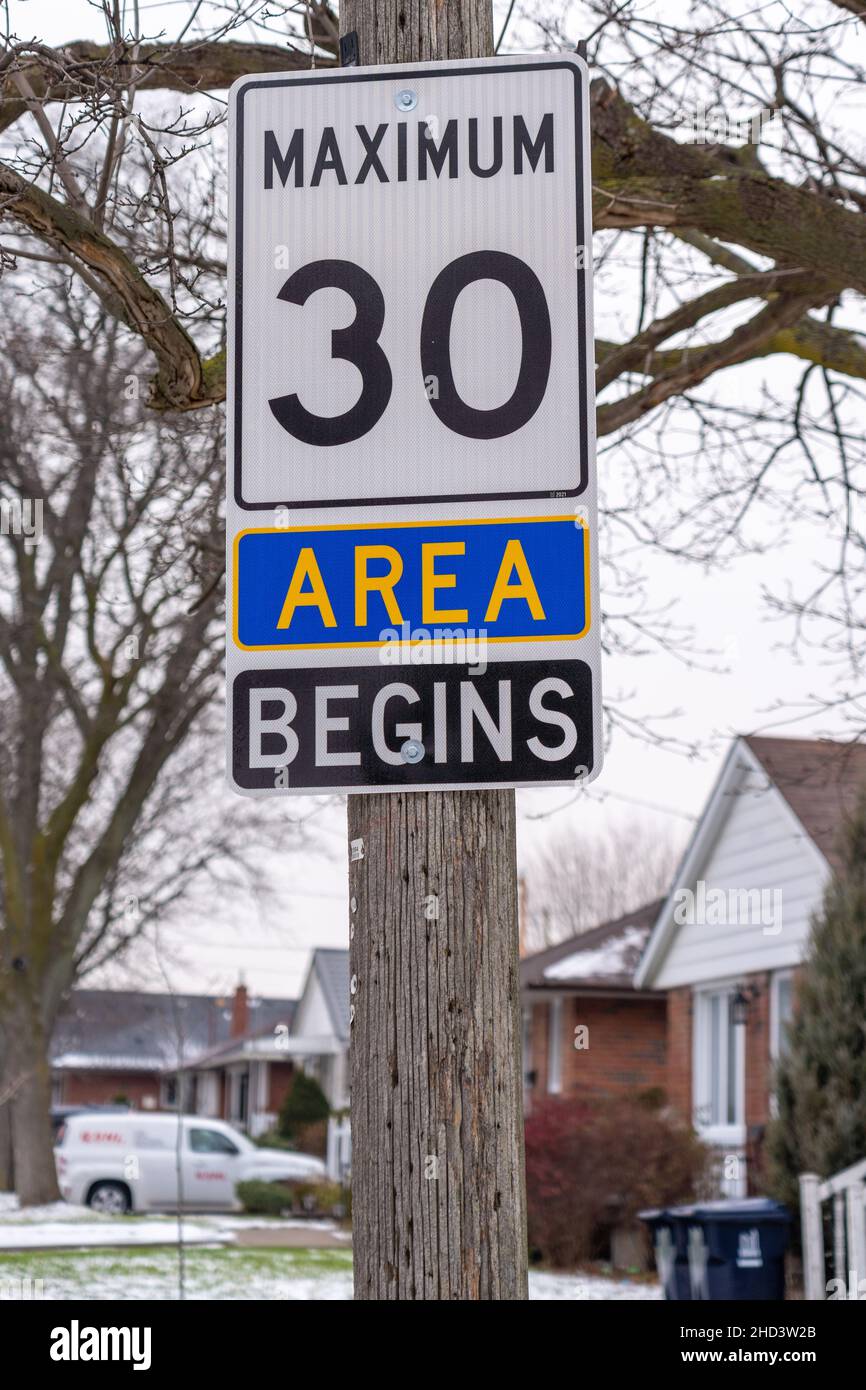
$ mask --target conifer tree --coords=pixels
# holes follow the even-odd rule
[[[299,1070],[296,1075],[291,1089],[284,1098],[279,1117],[279,1131],[285,1138],[296,1141],[301,1138],[305,1127],[326,1120],[330,1114],[330,1107],[326,1095],[315,1078]]]
[[[771,1181],[779,1197],[796,1204],[798,1174],[810,1171],[826,1177],[866,1157],[866,790],[842,833],[841,862],[825,890],[822,906],[813,919],[809,955],[797,992],[797,1003],[786,1053],[777,1071],[778,1113],[768,1136]]]

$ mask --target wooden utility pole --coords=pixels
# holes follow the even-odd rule
[[[349,797],[352,1015],[351,1062],[355,1299],[522,1300],[528,1296],[518,964],[515,803],[513,791],[427,793],[398,792]],[[490,56],[493,50],[491,0],[343,0],[340,13],[342,33],[357,32],[360,64],[382,64]]]

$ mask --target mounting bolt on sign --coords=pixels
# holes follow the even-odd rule
[[[229,490],[227,507],[229,776],[234,788],[252,796],[570,784],[579,765],[594,779],[601,762],[591,268],[575,266],[573,247],[591,243],[587,68],[578,55],[562,54],[358,67],[358,45],[345,44],[349,67],[244,77],[231,90]],[[274,768],[288,768],[289,785],[275,787]]]

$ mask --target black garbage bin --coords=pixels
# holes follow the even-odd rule
[[[691,1295],[687,1248],[686,1215],[692,1211],[691,1207],[648,1209],[639,1213],[639,1218],[649,1227],[658,1275],[664,1291],[665,1299],[671,1301],[690,1301]]]
[[[678,1210],[689,1213],[684,1220],[692,1300],[781,1301],[785,1295],[784,1256],[789,1242],[791,1213],[783,1204],[765,1198],[713,1201]]]

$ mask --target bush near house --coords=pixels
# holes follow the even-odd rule
[[[573,1267],[584,1260],[607,1256],[612,1229],[633,1224],[642,1208],[691,1199],[704,1174],[709,1155],[692,1130],[659,1106],[657,1096],[591,1102],[573,1098],[550,1097],[534,1108],[526,1122],[526,1171],[529,1245],[534,1256],[555,1267]]]
[[[270,1129],[252,1138],[252,1142],[258,1147],[269,1149],[274,1148],[290,1152],[297,1152],[297,1146],[294,1142],[287,1139],[276,1129]]]
[[[768,1130],[767,1147],[772,1192],[796,1209],[799,1203],[798,1180],[800,1173],[812,1172],[826,1178],[866,1157],[866,796],[864,792],[843,834],[841,866],[827,884],[821,909],[813,919],[808,959],[797,989],[796,1011],[788,1034],[787,1053],[776,1072],[777,1115]]]
[[[292,1142],[302,1151],[320,1156],[324,1156],[327,1140],[327,1123],[330,1113],[330,1105],[319,1083],[312,1077],[298,1071],[284,1100],[279,1114],[278,1131],[286,1139]]]
[[[242,1181],[236,1185],[236,1194],[246,1213],[261,1215],[280,1216],[290,1212],[292,1205],[292,1194],[288,1186],[278,1182],[269,1182],[261,1180]]]
[[[332,1217],[338,1219],[346,1218],[351,1212],[350,1192],[334,1182],[324,1181],[315,1182],[251,1180],[237,1184],[236,1194],[248,1214],[276,1216],[295,1214]]]

